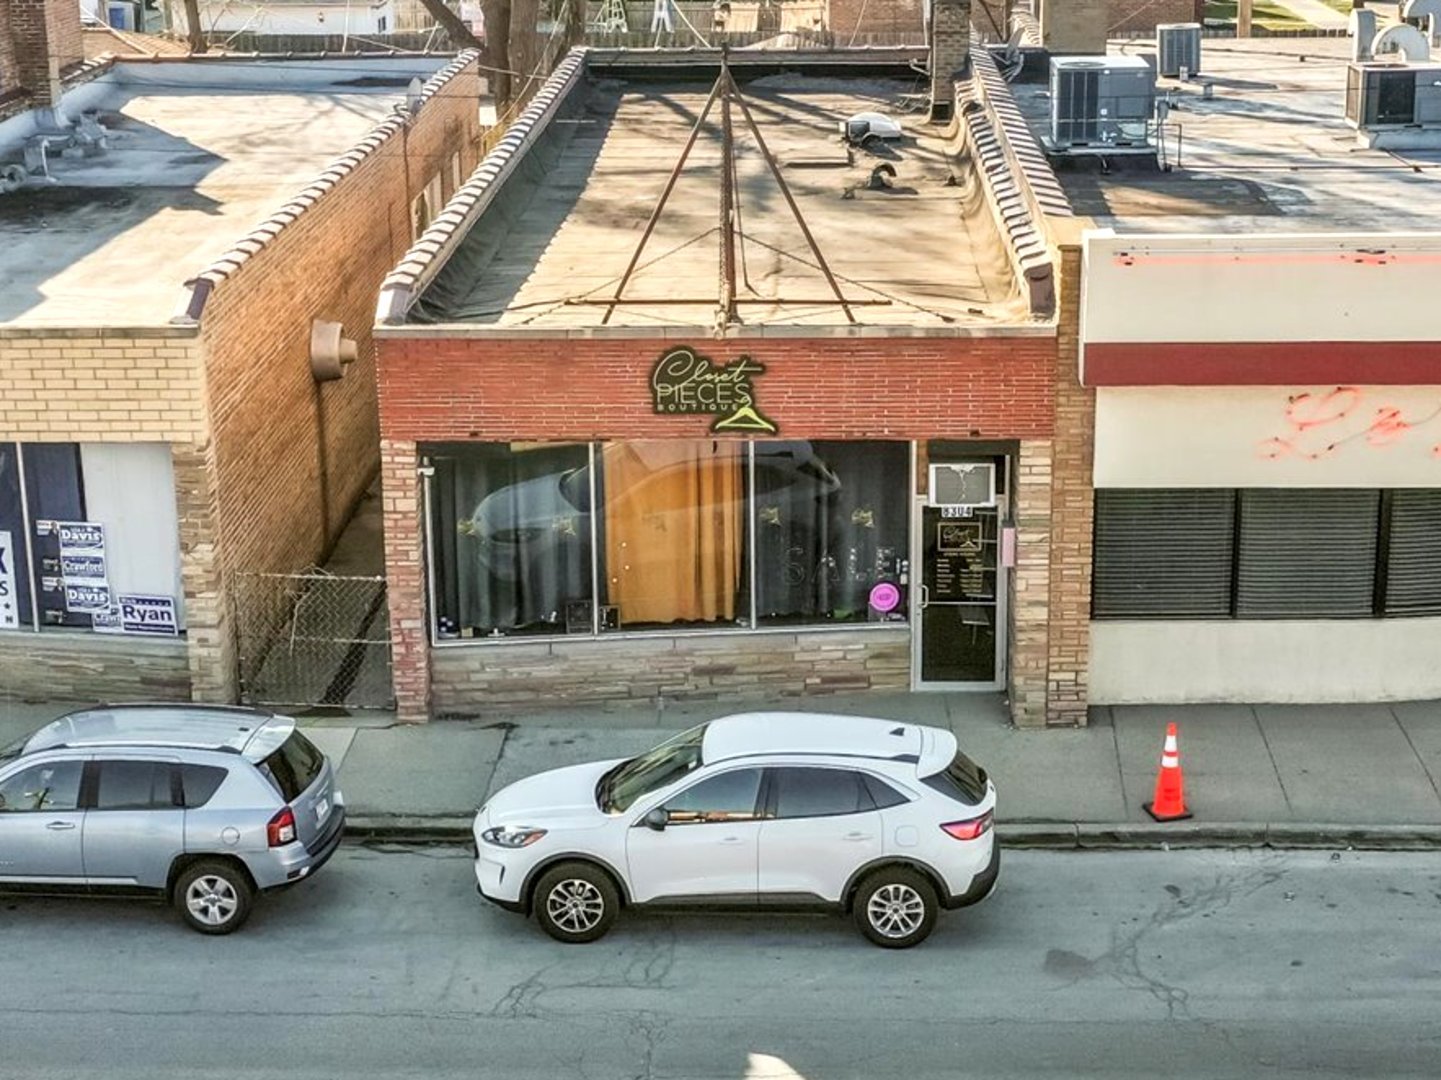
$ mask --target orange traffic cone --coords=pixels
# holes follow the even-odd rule
[[[1192,814],[1186,808],[1183,795],[1183,774],[1179,757],[1176,723],[1169,723],[1167,729],[1153,801],[1144,805],[1145,811],[1157,821],[1173,821],[1191,818]]]

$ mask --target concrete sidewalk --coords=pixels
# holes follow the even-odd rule
[[[1028,731],[1009,727],[1003,700],[991,694],[900,694],[835,696],[784,702],[782,708],[872,715],[951,728],[966,751],[993,774],[999,790],[998,832],[1010,843],[1054,847],[1187,845],[1270,846],[1441,847],[1441,701],[1354,705],[1215,705],[1096,708],[1085,730]],[[485,722],[438,722],[422,726],[396,725],[388,714],[301,718],[305,731],[338,763],[355,834],[395,840],[464,839],[473,813],[491,792],[528,774],[586,760],[630,756],[695,723],[739,709],[733,704],[707,702],[631,708],[558,710],[533,714],[505,713]],[[1177,721],[1192,821],[1157,826],[1140,809],[1151,798],[1166,721]],[[0,701],[0,746],[66,710],[65,704],[28,705]]]

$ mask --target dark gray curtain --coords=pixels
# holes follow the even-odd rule
[[[789,441],[756,443],[755,469],[757,550],[758,617],[760,624],[866,621],[870,590],[882,580],[899,584],[900,561],[907,558],[909,472],[908,445],[900,442]]]
[[[591,561],[588,453],[586,445],[530,446],[521,443],[436,447],[428,453],[436,470],[432,486],[438,619],[443,636],[565,632],[570,614],[572,629],[590,630]]]

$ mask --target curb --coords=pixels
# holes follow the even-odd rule
[[[1075,822],[1003,822],[996,825],[996,833],[1004,848],[1067,851],[1269,848],[1279,850],[1341,849],[1388,851],[1441,851],[1441,825],[1369,825],[1318,823],[1214,823],[1191,820],[1175,823],[1127,822],[1105,823]],[[371,842],[413,846],[470,844],[473,816],[424,817],[380,814],[350,817],[346,827],[346,840],[359,843]]]

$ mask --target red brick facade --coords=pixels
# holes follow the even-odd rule
[[[31,106],[52,105],[58,97],[60,77],[84,60],[79,5],[71,0],[6,0],[0,8],[0,101],[17,89],[28,92]]]
[[[1055,337],[1048,332],[1039,335],[948,338],[740,338],[720,342],[686,341],[719,365],[746,354],[767,367],[755,380],[757,408],[778,426],[782,438],[934,438],[1021,439],[1050,437]],[[406,442],[527,439],[690,438],[707,434],[712,417],[654,414],[649,389],[650,369],[668,347],[682,342],[656,338],[505,340],[488,339],[380,338],[381,439]]]
[[[386,553],[397,707],[402,721],[422,721],[430,716],[435,679],[429,643],[417,444],[425,442],[637,438],[684,439],[707,435],[713,417],[654,413],[650,388],[651,367],[678,340],[646,337],[494,339],[381,336],[376,340],[379,372]],[[1057,341],[1052,328],[964,337],[764,337],[684,342],[719,364],[747,355],[767,368],[753,380],[757,410],[778,426],[778,437],[1011,440],[1048,447],[1053,437]],[[533,656],[522,648],[484,652],[478,645],[464,652],[468,663],[502,670],[470,679],[475,693],[489,701],[496,687],[531,685],[573,665],[561,655]],[[897,679],[894,641],[876,639],[874,650],[854,641],[838,651],[839,660],[872,670],[856,677],[873,686],[889,685]],[[1045,636],[1036,639],[1039,663],[1016,714],[1023,723],[1045,722]],[[799,640],[793,650],[808,656],[822,646]],[[1046,589],[1046,548],[1042,545],[1039,588]],[[645,650],[637,648],[626,662],[645,663]]]

